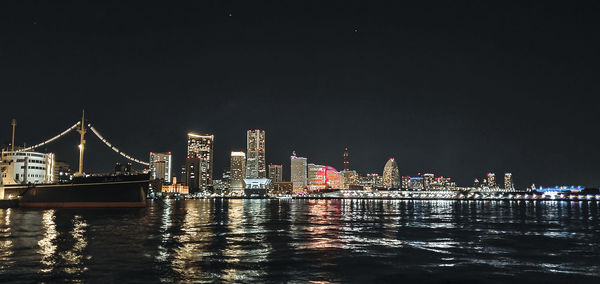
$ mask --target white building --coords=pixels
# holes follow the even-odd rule
[[[30,183],[34,184],[47,183],[54,183],[54,171],[55,155],[52,153],[44,153],[24,151],[6,151],[2,153],[2,159],[1,168],[3,184],[7,185],[12,184],[26,184]]]
[[[307,158],[301,157],[297,157],[294,152],[291,158],[291,164],[290,169],[291,173],[290,177],[293,184],[293,189],[295,192],[302,191],[307,185]]]

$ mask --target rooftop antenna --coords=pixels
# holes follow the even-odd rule
[[[77,173],[79,175],[83,175],[83,156],[84,152],[85,142],[84,136],[86,132],[85,125],[85,112],[86,111],[82,110],[82,116],[79,129],[77,130],[80,134],[80,141],[79,148],[80,152],[79,159],[79,169]]]
[[[12,127],[12,136],[11,151],[13,151],[14,153],[15,133],[16,123],[16,119],[12,119],[11,123]]]

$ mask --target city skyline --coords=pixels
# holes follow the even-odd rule
[[[531,183],[600,185],[600,153],[594,143],[598,134],[587,128],[600,122],[593,104],[584,104],[600,90],[593,68],[600,62],[594,28],[598,23],[593,3],[574,5],[525,3],[500,5],[489,3],[373,3],[352,4],[318,3],[314,5],[291,3],[269,8],[247,3],[183,3],[167,8],[149,3],[140,11],[138,4],[124,4],[118,9],[100,6],[78,11],[78,7],[57,3],[16,3],[0,21],[11,28],[3,31],[0,93],[7,97],[28,98],[27,108],[5,108],[2,115],[5,127],[0,133],[0,143],[10,143],[10,119],[17,118],[16,145],[32,144],[52,136],[77,119],[77,114],[83,107],[103,133],[135,157],[146,157],[150,151],[172,151],[174,170],[185,162],[185,141],[179,137],[190,131],[218,136],[215,148],[214,170],[217,175],[228,167],[230,150],[246,148],[243,133],[249,129],[265,129],[269,134],[266,161],[289,167],[288,157],[293,149],[315,161],[343,169],[341,153],[346,146],[351,150],[351,167],[362,173],[379,170],[387,159],[395,157],[402,175],[429,171],[454,177],[460,184],[468,184],[483,172],[513,173],[518,188]],[[108,172],[120,157],[90,138],[86,164],[93,171]],[[39,150],[57,153],[57,158],[75,166],[77,138],[73,134],[62,143]],[[155,108],[159,101],[170,107]],[[311,21],[304,21],[304,15],[311,15]]]

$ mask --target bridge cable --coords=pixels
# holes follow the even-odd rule
[[[91,129],[94,134],[107,146],[117,153],[130,160],[137,163],[142,164],[140,165],[150,166],[150,164],[146,162],[136,159],[125,153],[120,151],[117,147],[114,146],[103,137],[100,134],[91,124],[88,124],[88,128]]]
[[[61,133],[45,141],[40,143],[33,146],[27,147],[16,151],[16,152],[29,151],[38,148],[56,140],[61,137],[67,134],[71,131],[75,129],[79,126],[81,122],[77,121],[79,122],[76,123],[72,126]]]

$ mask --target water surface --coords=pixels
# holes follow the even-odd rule
[[[337,282],[394,282],[457,283],[551,282],[580,281],[600,283],[600,215],[597,202],[539,201],[478,201],[334,200],[217,200],[149,201],[147,209],[0,209],[0,282],[180,282],[299,282],[314,281]]]

